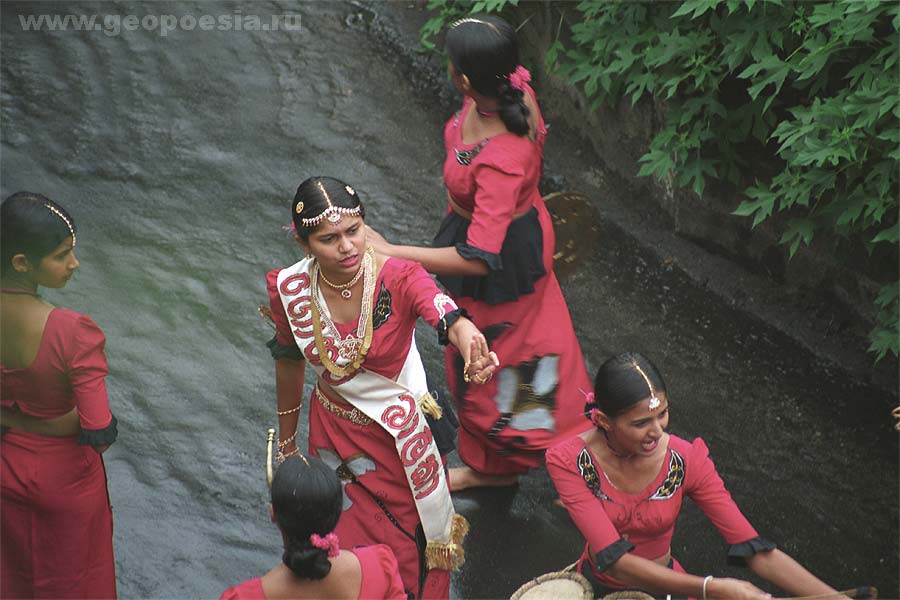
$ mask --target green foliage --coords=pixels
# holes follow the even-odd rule
[[[726,182],[744,195],[733,214],[751,218],[753,226],[777,218],[790,257],[819,234],[864,244],[871,254],[880,244],[895,252],[898,245],[898,190],[900,186],[900,3],[875,0],[841,0],[814,2],[779,0],[682,0],[678,2],[621,2],[588,0],[552,5],[560,19],[555,41],[546,52],[546,68],[582,88],[592,107],[651,99],[664,107],[664,121],[640,161],[639,175],[669,180],[702,196],[709,181]],[[900,356],[900,281],[885,286],[877,299],[878,325],[869,336],[878,361],[889,352]],[[441,10],[422,28],[423,43],[451,21],[471,12],[500,11],[516,2],[459,0],[454,2],[430,1],[429,8]]]
[[[640,162],[639,175],[673,179],[676,185],[702,194],[708,179],[725,181],[742,190],[745,198],[733,212],[751,219],[754,227],[781,212],[782,240],[792,256],[821,232],[864,243],[871,252],[878,244],[898,245],[898,161],[900,157],[900,47],[900,5],[872,0],[805,2],[714,0],[685,0],[674,3],[623,3],[584,1],[576,6],[580,19],[571,26],[570,44],[554,43],[546,65],[582,87],[594,106],[628,100],[633,105],[647,96],[665,104],[665,121]],[[900,355],[900,283],[886,285],[876,300],[879,310],[878,325],[870,335],[871,350],[879,360],[889,352]]]

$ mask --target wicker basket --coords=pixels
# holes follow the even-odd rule
[[[513,593],[509,600],[593,600],[593,588],[586,578],[573,569],[577,563],[573,563],[561,571],[544,574],[524,584]]]

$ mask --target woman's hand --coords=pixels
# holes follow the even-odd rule
[[[740,579],[714,577],[707,583],[707,598],[742,600],[763,600],[772,598],[771,594],[764,592],[751,583]]]
[[[366,238],[367,244],[373,248],[377,252],[383,255],[391,256],[390,252],[392,245],[379,233],[368,225],[366,225]]]
[[[500,363],[496,353],[489,350],[485,337],[470,320],[461,316],[448,330],[448,338],[459,350],[465,363],[463,376],[465,380],[481,385],[487,383]]]

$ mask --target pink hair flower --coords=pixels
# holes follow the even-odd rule
[[[310,541],[314,547],[322,550],[326,550],[329,558],[337,557],[340,553],[338,536],[332,532],[323,537],[313,533],[310,537]]]
[[[525,89],[525,84],[531,81],[531,76],[529,71],[521,65],[518,65],[514,71],[509,76],[510,85],[515,89],[522,91]]]

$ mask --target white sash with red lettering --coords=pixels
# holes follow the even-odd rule
[[[304,259],[289,267],[281,270],[277,279],[278,290],[297,345],[319,376],[346,401],[365,414],[392,436],[427,539],[426,558],[430,568],[456,569],[465,561],[461,543],[468,527],[464,518],[455,514],[441,458],[426,420],[419,406],[419,401],[429,394],[424,369],[414,340],[396,382],[362,367],[342,378],[337,377],[327,370],[318,356],[313,323],[311,289],[310,284],[314,259]],[[351,360],[339,352],[341,341],[329,338],[327,328],[322,327],[320,343],[334,363],[343,368],[351,364]],[[327,304],[317,289],[319,307],[325,317],[330,319]],[[364,302],[372,302],[373,298],[363,298]]]

